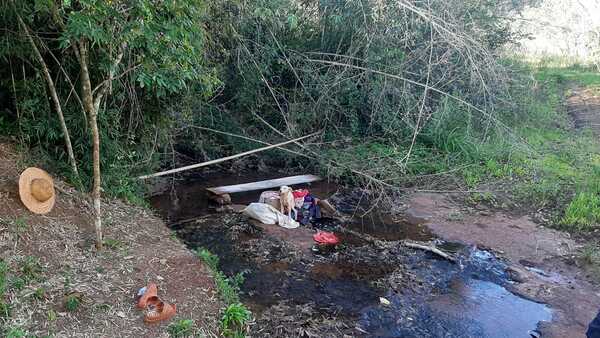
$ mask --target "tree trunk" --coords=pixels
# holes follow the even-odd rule
[[[83,41],[79,43],[79,59],[81,70],[82,96],[83,104],[87,112],[90,127],[92,136],[93,174],[93,182],[92,195],[94,214],[94,223],[96,234],[96,248],[101,251],[103,244],[103,235],[101,219],[101,190],[100,153],[100,142],[97,121],[97,117],[98,111],[94,104],[93,96],[88,67],[88,47],[87,43]]]
[[[47,83],[56,112],[57,112],[65,143],[70,164],[74,175],[78,180],[79,176],[77,166],[70,138],[70,135],[65,121],[64,116],[54,83],[47,66],[28,28],[20,16],[16,16],[20,25],[25,32],[29,42],[31,45],[35,56],[41,66]]]

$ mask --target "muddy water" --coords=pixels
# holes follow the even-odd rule
[[[223,175],[210,175],[180,182],[168,191],[151,199],[153,206],[170,222],[205,215],[200,221],[176,225],[174,229],[182,240],[192,248],[205,247],[221,257],[220,267],[228,276],[242,272],[245,277],[241,297],[257,317],[256,336],[339,336],[410,337],[530,337],[528,331],[535,330],[539,322],[551,320],[551,312],[546,306],[519,297],[510,292],[511,284],[505,272],[505,265],[488,252],[456,243],[439,243],[442,248],[460,258],[457,265],[425,252],[410,250],[399,244],[400,239],[426,241],[434,239],[426,228],[408,225],[376,212],[361,215],[355,196],[338,194],[332,199],[340,210],[355,217],[343,224],[334,219],[325,219],[314,227],[336,231],[345,243],[335,251],[316,254],[297,251],[284,240],[271,238],[238,215],[216,214],[206,199],[204,189],[209,186],[240,183],[286,175],[275,173],[270,177],[254,175],[223,178]],[[329,197],[338,190],[333,184],[318,183],[307,186],[318,197]],[[260,192],[232,195],[233,203],[247,203],[257,200]],[[348,233],[345,229],[379,238],[386,244],[377,244]],[[380,302],[380,296],[389,301],[389,305]]]

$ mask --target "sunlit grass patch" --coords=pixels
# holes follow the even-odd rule
[[[597,193],[585,192],[579,192],[569,204],[561,221],[561,225],[568,227],[573,227],[579,230],[589,230],[597,226],[600,221],[600,197]]]

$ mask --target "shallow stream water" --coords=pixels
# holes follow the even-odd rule
[[[270,240],[263,234],[248,230],[254,228],[237,215],[224,216],[211,209],[205,193],[205,187],[248,182],[283,176],[273,172],[271,177],[256,174],[237,176],[214,174],[176,182],[170,189],[149,199],[151,203],[171,225],[183,219],[204,216],[201,222],[177,224],[174,228],[180,238],[191,248],[205,247],[220,257],[220,268],[228,275],[245,272],[245,281],[241,288],[242,298],[258,319],[258,325],[270,326],[263,334],[285,333],[278,326],[296,326],[295,333],[300,336],[303,329],[311,325],[320,335],[329,336],[336,332],[357,336],[390,337],[530,337],[528,332],[536,329],[539,322],[552,320],[551,310],[544,305],[520,297],[510,292],[512,283],[505,272],[505,264],[489,252],[457,243],[447,243],[433,237],[426,227],[410,225],[396,220],[375,210],[366,215],[352,212],[348,207],[361,201],[336,193],[337,207],[353,218],[343,224],[335,219],[326,219],[316,226],[338,232],[345,244],[333,252],[291,255],[285,243]],[[404,239],[423,241],[436,240],[440,247],[458,257],[458,263],[452,263],[427,252],[406,249],[397,242]],[[338,191],[335,185],[321,182],[307,186],[315,196],[326,198]],[[233,203],[246,204],[257,200],[261,191],[232,195]],[[380,239],[385,244],[377,244],[343,231],[345,228]],[[343,324],[329,331],[322,325],[328,325],[324,318]]]

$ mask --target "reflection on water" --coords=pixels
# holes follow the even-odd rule
[[[451,283],[451,287],[448,293],[431,299],[428,302],[431,307],[452,317],[459,321],[466,319],[473,319],[480,328],[484,337],[521,337],[528,338],[528,330],[534,329],[539,321],[548,321],[552,318],[550,309],[544,305],[524,299],[513,294],[500,285],[490,282],[472,279],[466,281],[456,280]]]

